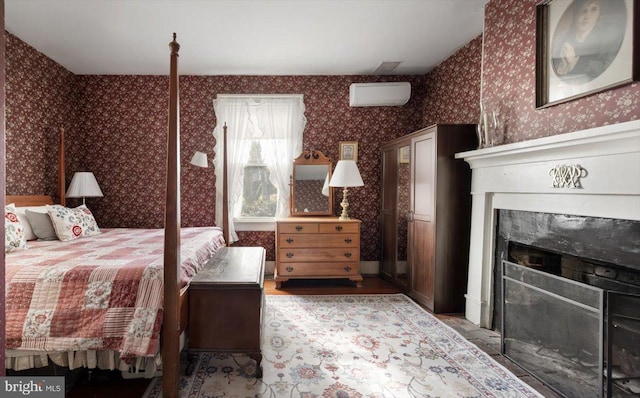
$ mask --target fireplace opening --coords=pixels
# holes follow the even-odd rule
[[[541,213],[499,210],[496,248],[496,273],[494,277],[494,326],[501,333],[503,353],[563,396],[572,397],[608,396],[617,397],[640,396],[640,252],[640,222],[625,220],[615,220]]]
[[[531,268],[607,290],[640,295],[640,272],[601,261],[573,256],[567,254],[557,253],[512,241],[510,241],[508,248],[508,261]]]

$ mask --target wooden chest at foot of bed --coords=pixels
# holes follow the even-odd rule
[[[189,352],[198,351],[244,353],[256,361],[257,377],[262,377],[261,362],[261,348],[262,310],[264,299],[264,290],[263,285],[264,277],[265,249],[261,247],[225,247],[220,249],[198,274],[192,279],[189,289]]]

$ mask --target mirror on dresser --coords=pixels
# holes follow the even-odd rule
[[[290,211],[292,216],[308,216],[329,215],[333,215],[333,193],[328,184],[331,177],[332,165],[331,160],[324,155],[321,151],[315,150],[303,151],[301,155],[293,161],[293,173],[291,177],[291,200]]]

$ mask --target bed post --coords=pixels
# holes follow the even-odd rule
[[[59,152],[58,178],[59,205],[66,206],[66,196],[65,165],[65,136],[64,129],[62,126],[60,129]]]
[[[165,212],[164,269],[164,307],[162,348],[163,370],[163,397],[170,398],[177,398],[179,391],[179,354],[180,350],[179,333],[179,280],[178,267],[180,263],[180,205],[179,118],[178,53],[180,47],[176,40],[176,35],[174,32],[173,40],[169,45],[171,50],[170,61],[169,113],[167,147],[166,205]]]
[[[229,222],[228,205],[228,190],[227,179],[228,175],[227,166],[227,126],[225,121],[223,128],[223,171],[222,175],[223,181],[223,201],[222,203],[223,207],[222,211],[223,215],[223,223],[222,221],[223,234],[226,246],[230,246]]]
[[[0,53],[3,55],[0,60],[0,190],[4,193],[0,199],[0,206],[4,207],[6,204],[4,194],[6,194],[6,153],[5,140],[6,136],[5,131],[5,20],[5,10],[4,0],[0,0]],[[5,376],[6,372],[5,365],[5,351],[6,341],[5,328],[6,324],[5,319],[5,307],[6,303],[5,296],[5,255],[3,254],[0,260],[0,295],[3,299],[0,302],[0,376]],[[0,237],[4,242],[5,236],[5,229],[0,230]]]

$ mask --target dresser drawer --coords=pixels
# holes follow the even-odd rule
[[[278,223],[277,227],[278,229],[278,234],[295,233],[310,233],[317,234],[319,230],[318,223],[308,223],[300,222],[298,223]]]
[[[341,222],[332,222],[328,223],[323,223],[319,224],[319,232],[322,233],[359,233],[359,223],[347,222],[349,223]]]
[[[354,233],[349,234],[345,233],[346,234],[279,234],[278,239],[278,246],[280,249],[293,248],[318,248],[325,247],[329,248],[344,247],[359,248],[359,235]]]
[[[345,276],[345,277],[357,275],[359,274],[359,267],[357,262],[340,262],[336,263],[326,262],[313,262],[297,263],[292,263],[278,264],[278,276],[281,277],[306,276],[329,276],[334,277]]]
[[[325,262],[348,261],[359,261],[359,257],[360,253],[358,248],[293,248],[289,249],[278,249],[278,262]]]

